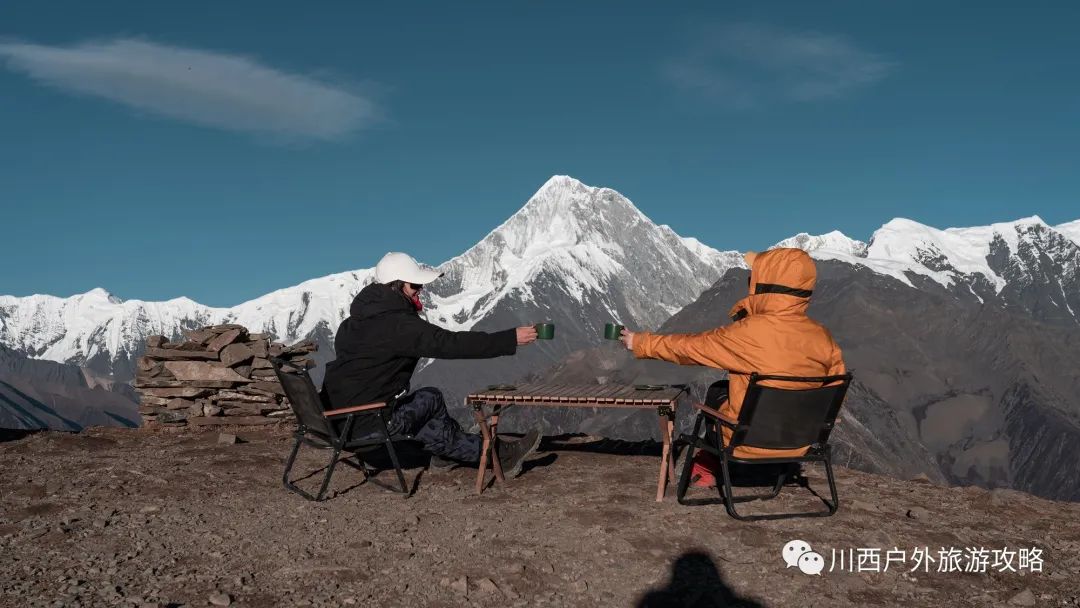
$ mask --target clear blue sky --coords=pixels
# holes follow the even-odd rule
[[[1039,214],[1051,224],[1080,218],[1080,4],[993,2],[458,2],[340,3],[230,2],[38,2],[7,0],[0,5],[0,191],[5,255],[0,258],[0,293],[73,295],[101,285],[122,298],[160,299],[184,295],[211,305],[230,305],[316,276],[373,265],[386,249],[405,249],[434,264],[462,252],[512,213],[553,173],[622,191],[656,221],[722,249],[763,247],[797,232],[839,230],[863,240],[888,219],[901,215],[940,227],[983,224]]]

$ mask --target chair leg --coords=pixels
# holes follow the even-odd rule
[[[721,467],[723,487],[723,499],[726,510],[730,516],[738,520],[745,521],[751,520],[753,516],[744,516],[738,513],[735,507],[735,502],[729,465],[726,453],[721,452]]]
[[[835,514],[839,507],[838,495],[835,483],[831,460],[831,446],[826,445],[825,450],[825,455],[824,464],[831,497],[831,502],[826,502],[828,509],[828,515]]]
[[[686,504],[685,497],[690,481],[690,476],[692,471],[694,450],[698,447],[700,429],[703,421],[703,414],[699,412],[697,416],[692,434],[686,442],[684,461],[682,471],[678,472],[676,491],[676,495],[677,501],[681,504]]]
[[[328,468],[316,499],[316,501],[323,501],[327,489],[334,470],[340,457],[341,449],[339,446],[335,446]]]
[[[724,498],[725,508],[732,517],[741,521],[775,520],[802,517],[825,517],[833,515],[838,509],[838,499],[831,464],[830,454],[826,451],[826,456],[823,461],[826,469],[826,474],[830,485],[831,501],[821,498],[822,502],[826,504],[827,510],[821,511],[790,513],[772,513],[757,515],[743,515],[738,513],[735,507],[735,503],[756,499],[766,499],[774,497],[778,494],[787,475],[781,475],[777,482],[773,494],[764,496],[733,497],[730,470],[726,456],[721,462],[724,480]]]
[[[408,495],[408,489],[402,468],[401,467],[393,442],[388,437],[385,444],[395,470],[401,489],[401,493]]]
[[[404,474],[402,469],[385,419],[381,416],[379,416],[383,434],[385,439],[384,443],[386,447],[387,451],[395,470],[401,490],[400,492],[408,497],[409,493]]]
[[[282,479],[284,487],[288,490],[301,496],[308,500],[314,501],[317,499],[295,485],[289,480],[289,475],[294,465],[300,447],[302,442],[302,432],[296,432],[296,440],[287,461]]]

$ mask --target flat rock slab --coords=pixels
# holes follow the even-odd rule
[[[185,332],[185,335],[192,341],[204,344],[217,335],[217,333],[208,329],[200,329],[198,330],[192,330]]]
[[[254,426],[271,425],[276,424],[279,420],[270,419],[260,416],[223,416],[221,417],[191,417],[187,419],[189,425],[196,426],[219,426],[223,425]]]
[[[214,352],[217,352],[223,349],[224,347],[237,341],[241,338],[243,331],[242,329],[230,329],[212,339],[207,345],[207,349]]]
[[[233,343],[223,348],[220,352],[220,360],[227,366],[232,367],[250,361],[254,356],[254,351],[244,343]]]
[[[179,397],[183,398],[194,399],[211,395],[213,391],[207,388],[184,386],[183,387],[165,388],[145,388],[140,391],[145,396],[149,396],[166,398]]]
[[[167,361],[164,365],[167,370],[179,380],[183,381],[246,382],[249,380],[229,368],[215,366],[207,363],[192,361]]]
[[[175,349],[153,348],[146,348],[145,356],[155,359],[166,360],[214,360],[218,358],[218,353],[201,350],[187,350]]]

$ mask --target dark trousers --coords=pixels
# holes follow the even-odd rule
[[[705,398],[704,404],[714,409],[719,409],[722,404],[728,399],[729,391],[729,381],[725,379],[715,382],[708,387]],[[718,429],[716,423],[710,422],[706,422],[706,427],[707,439],[711,444],[716,445],[717,438],[716,434]]]
[[[437,456],[467,463],[478,463],[483,438],[478,435],[466,433],[448,413],[442,393],[436,388],[426,387],[417,390],[398,399],[387,425],[391,434],[408,434],[413,436],[415,440],[421,442],[425,451]]]

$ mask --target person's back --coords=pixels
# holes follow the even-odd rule
[[[428,322],[418,314],[422,308],[419,295],[425,284],[442,275],[436,269],[420,264],[406,253],[390,252],[376,266],[376,282],[365,287],[353,300],[349,316],[340,324],[335,339],[336,359],[328,363],[323,385],[323,394],[328,406],[335,409],[392,400],[387,428],[392,435],[407,435],[420,442],[426,451],[436,457],[469,463],[478,463],[482,442],[479,435],[464,432],[448,412],[441,391],[433,387],[424,387],[409,392],[410,379],[421,358],[489,358],[515,354],[518,347],[535,341],[537,333],[533,327],[520,327],[492,333],[476,331],[450,331]],[[540,429],[532,429],[521,442],[498,442],[497,453],[506,475],[515,476],[525,457],[536,449],[540,440]],[[367,417],[353,427],[353,437],[367,436],[378,428],[377,420]]]
[[[344,407],[348,404],[361,404],[388,400],[406,388],[417,363],[417,358],[398,356],[395,342],[400,339],[398,325],[402,317],[417,314],[405,298],[387,284],[373,283],[364,288],[354,299],[350,309],[350,315],[340,325],[335,337],[336,359],[328,363],[324,385],[333,407]]]
[[[747,257],[751,266],[750,295],[737,303],[730,314],[736,321],[730,325],[698,334],[686,335],[655,335],[646,332],[631,334],[628,343],[637,357],[662,359],[682,364],[695,364],[729,370],[729,396],[720,406],[720,413],[733,422],[737,420],[749,383],[749,374],[753,372],[770,375],[817,377],[843,374],[845,370],[841,351],[826,328],[806,316],[806,312],[816,281],[816,272],[812,259],[803,251],[796,249],[778,249]],[[759,457],[803,455],[807,448],[792,450],[770,450],[742,447],[736,450],[736,457]],[[766,382],[763,384],[785,388],[810,388],[814,384],[783,382]],[[730,439],[730,431],[724,428],[725,439]]]

